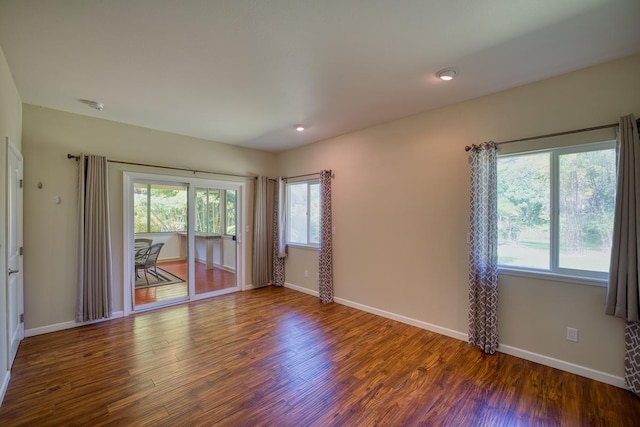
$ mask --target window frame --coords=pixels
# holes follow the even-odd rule
[[[311,196],[310,198],[311,191],[310,189],[311,185],[320,185],[320,180],[317,178],[313,179],[306,179],[291,181],[287,181],[285,186],[286,198],[286,220],[285,241],[287,246],[314,249],[319,249],[319,242],[315,243],[310,242],[311,230]],[[306,239],[307,243],[290,242],[289,235],[291,220],[291,214],[290,204],[291,200],[290,193],[290,185],[306,184],[307,196],[307,228],[306,226],[307,234]],[[320,191],[318,191],[318,203],[320,203]]]
[[[173,234],[179,232],[183,232],[187,230],[165,231],[151,231],[151,219],[152,205],[151,201],[152,199],[151,190],[154,185],[161,188],[166,183],[162,182],[150,181],[146,180],[142,180],[134,182],[134,186],[146,186],[146,198],[147,202],[146,219],[146,231],[142,231],[136,232],[134,228],[134,234],[139,235],[147,234],[145,235],[156,234],[160,235],[167,234]],[[185,184],[185,189],[188,195],[189,188],[187,184]],[[189,214],[187,210],[187,217]]]
[[[617,169],[617,144],[615,140],[604,141],[524,151],[512,152],[505,154],[498,154],[498,160],[505,158],[522,156],[532,154],[549,153],[550,192],[549,197],[549,209],[550,213],[549,226],[549,269],[539,269],[531,267],[521,267],[498,264],[499,274],[536,278],[559,279],[564,282],[601,286],[607,286],[609,273],[605,272],[564,268],[559,266],[560,252],[560,217],[559,213],[560,191],[560,170],[559,159],[562,155],[614,149],[616,154],[615,166]]]
[[[219,192],[220,202],[220,219],[221,229],[219,233],[206,231],[195,231],[202,233],[218,235],[232,238],[237,236],[238,231],[237,226],[238,220],[237,215],[238,197],[238,193],[237,189],[219,188],[199,187],[194,190],[207,190],[207,206],[209,205],[208,201],[209,193],[217,191]],[[151,231],[151,214],[152,210],[151,205],[151,190],[154,185],[161,186],[165,183],[142,180],[134,182],[134,186],[146,186],[147,211],[146,214],[146,231],[133,232],[137,235],[150,234],[169,234],[186,231],[187,230],[169,231]],[[235,235],[226,233],[227,227],[227,191],[231,191],[235,192],[235,199],[236,211],[234,216],[236,231]]]

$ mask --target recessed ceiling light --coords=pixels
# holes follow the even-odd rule
[[[439,79],[446,81],[449,81],[453,79],[456,75],[456,70],[452,68],[447,68],[449,69],[444,69],[437,72],[436,75]]]
[[[305,127],[303,125],[299,124],[297,125],[294,126],[294,127],[296,131],[301,132],[305,130]]]

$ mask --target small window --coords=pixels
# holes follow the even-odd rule
[[[196,188],[195,192],[196,200],[196,224],[195,231],[204,233],[221,234],[221,215],[220,194],[222,190],[203,188]]]
[[[225,235],[236,236],[236,190],[226,190],[225,207]]]
[[[320,214],[320,185],[318,181],[305,181],[287,184],[287,228],[286,233],[287,239],[287,243],[297,245],[318,246],[319,242]]]
[[[598,279],[606,278],[609,267],[612,239],[616,184],[616,161],[615,142],[602,143],[502,156],[498,159],[498,227],[499,238],[498,257],[500,267],[549,272],[561,275],[581,276]]]

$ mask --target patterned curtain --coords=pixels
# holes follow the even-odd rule
[[[633,392],[640,396],[640,297],[640,269],[638,257],[640,251],[640,141],[637,123],[633,115],[628,115],[620,118],[618,137],[619,142],[618,161],[618,171],[614,225],[609,281],[606,304],[606,314],[626,319],[625,334],[625,382]]]
[[[479,346],[485,353],[494,354],[498,346],[497,313],[497,300],[498,296],[497,283],[497,148],[495,143],[489,142],[473,147],[471,154],[471,182],[469,254],[469,344]]]
[[[89,156],[81,155],[79,161],[79,191],[78,200],[79,222],[78,261],[78,294],[76,316],[77,322],[83,322],[112,317],[112,302],[110,226],[109,222],[107,158],[100,156]]]
[[[331,194],[331,190],[332,170],[322,170],[320,173],[320,197],[321,201],[320,212],[320,235],[319,258],[319,294],[321,302],[325,304],[333,302],[333,293],[334,295],[333,282],[332,253],[332,217]]]
[[[285,181],[279,176],[274,194],[273,209],[273,225],[272,229],[273,235],[273,285],[278,286],[284,286],[285,280],[285,259],[287,255],[285,237],[286,214],[285,195],[286,197]]]

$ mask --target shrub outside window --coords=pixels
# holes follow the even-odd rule
[[[196,188],[195,192],[196,204],[196,222],[195,231],[205,233],[220,234],[221,230],[221,203],[220,205],[221,194],[224,190],[211,189],[207,188]]]
[[[134,233],[151,233],[182,232],[187,231],[187,222],[188,218],[187,203],[187,186],[181,186],[158,184],[134,183]]]
[[[236,236],[236,190],[226,190],[225,205],[225,234],[227,235]]]

